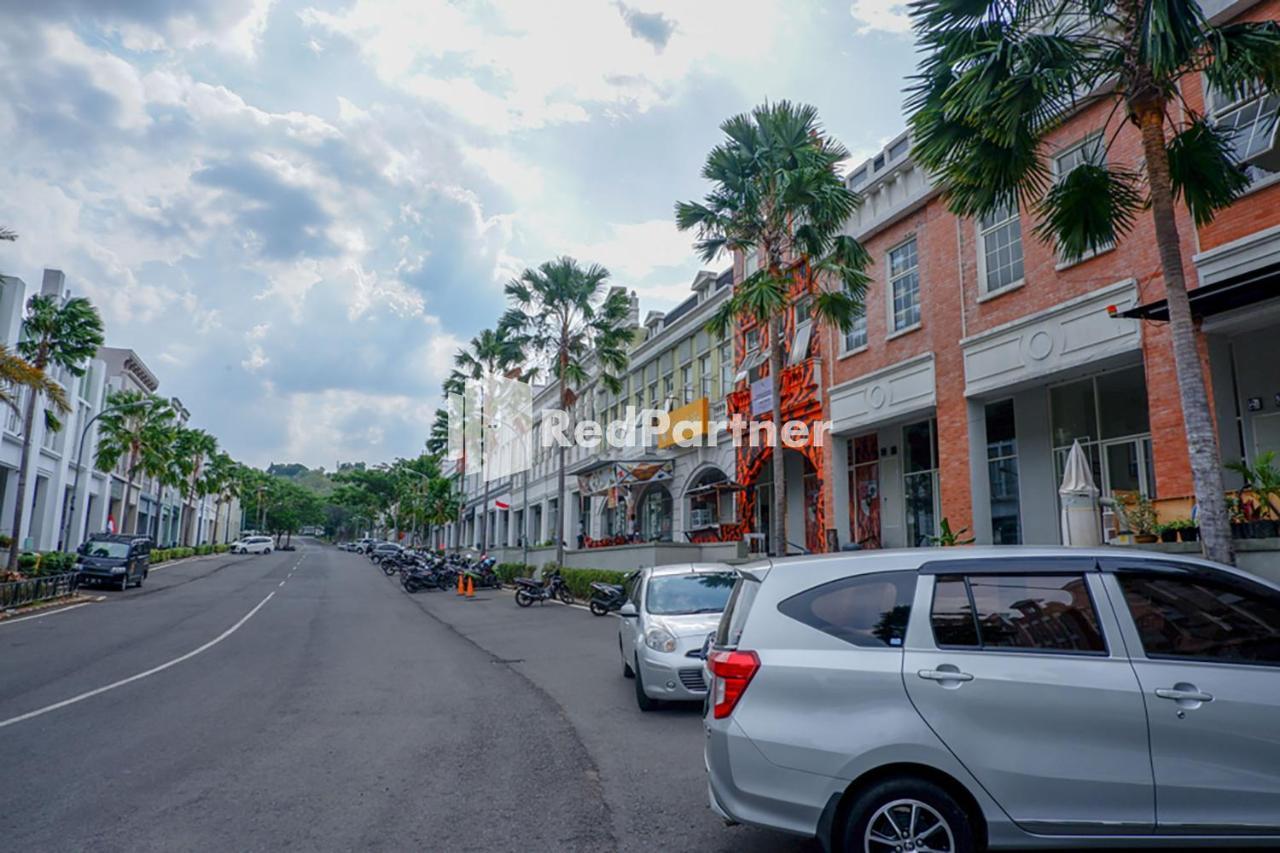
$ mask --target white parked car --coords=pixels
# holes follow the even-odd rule
[[[232,543],[230,549],[233,554],[271,554],[273,549],[273,539],[268,536],[247,536]]]

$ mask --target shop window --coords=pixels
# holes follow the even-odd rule
[[[716,395],[722,398],[733,390],[734,383],[733,378],[735,368],[731,341],[724,341],[720,347],[720,386]]]
[[[994,544],[1021,544],[1019,476],[1018,460],[1013,400],[1006,400],[985,406],[985,414],[992,534]]]
[[[727,476],[717,468],[711,468],[700,475],[689,490],[689,513],[687,526],[689,531],[694,531],[713,527],[721,523],[720,501],[722,492],[728,496],[731,502],[732,495],[717,486],[727,483]]]
[[[711,366],[711,357],[709,353],[700,356],[698,363],[698,372],[700,379],[701,396],[709,398],[713,398],[713,376]]]
[[[904,466],[904,494],[906,506],[907,539],[910,546],[917,547],[930,545],[937,534],[938,505],[938,486],[936,422],[931,419],[906,426],[903,430]]]
[[[921,324],[920,287],[916,238],[913,237],[905,243],[892,250],[888,253],[892,317],[892,328],[894,332],[902,331]]]
[[[850,518],[853,541],[865,548],[880,548],[880,536],[879,460],[877,435],[872,433],[850,439],[848,453],[850,464],[849,472]]]
[[[642,538],[646,541],[672,541],[672,502],[670,494],[665,486],[654,485],[647,489],[641,499],[640,510],[640,530]]]

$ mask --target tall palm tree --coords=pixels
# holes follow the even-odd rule
[[[108,411],[99,420],[99,438],[95,462],[99,470],[109,472],[124,459],[126,485],[123,496],[120,527],[121,532],[137,532],[138,507],[130,508],[135,483],[141,475],[164,479],[172,469],[172,451],[176,426],[176,415],[170,404],[162,398],[137,391],[112,391],[107,398]]]
[[[204,430],[180,427],[176,431],[173,447],[173,462],[181,480],[179,484],[183,495],[182,511],[184,516],[180,532],[180,540],[183,545],[193,545],[194,519],[197,497],[202,497],[204,467],[218,450],[217,439]]]
[[[49,369],[59,370],[73,378],[83,376],[89,361],[103,342],[103,323],[97,311],[86,298],[76,297],[61,301],[60,297],[37,294],[29,298],[17,350],[47,381],[54,381],[49,375]],[[9,572],[16,572],[20,546],[20,538],[25,508],[23,497],[30,469],[30,455],[36,409],[49,383],[44,382],[29,386],[26,401],[15,510],[8,564]],[[61,430],[61,424],[54,413],[45,408],[46,429]],[[59,412],[67,412],[67,402],[64,398],[49,400]]]
[[[938,177],[954,213],[975,217],[1018,202],[1038,213],[1041,239],[1054,240],[1067,260],[1107,247],[1130,230],[1142,208],[1151,209],[1169,311],[1174,364],[1179,384],[1204,553],[1219,562],[1233,562],[1219,454],[1188,295],[1175,205],[1184,203],[1200,226],[1246,191],[1250,181],[1236,156],[1232,132],[1213,126],[1204,112],[1183,97],[1183,80],[1201,73],[1216,90],[1244,95],[1280,92],[1280,24],[1274,21],[1212,25],[1196,0],[1048,0],[922,0],[912,9],[924,56],[909,98],[917,159]],[[1088,161],[1054,182],[1046,160],[1044,137],[1079,107],[1109,102],[1102,145]],[[1127,125],[1140,136],[1143,161],[1137,166],[1107,160],[1107,151]]]
[[[9,350],[6,346],[0,343],[0,405],[6,406],[17,416],[22,417],[21,404],[23,389],[36,389],[47,398],[58,412],[65,413],[70,410],[65,391],[61,385],[51,379],[25,359]]]
[[[847,186],[836,169],[849,152],[821,128],[815,107],[783,101],[757,106],[751,113],[734,116],[720,126],[726,138],[709,153],[701,175],[714,185],[703,201],[676,204],[677,227],[697,233],[696,250],[710,263],[722,252],[762,252],[763,264],[744,278],[707,325],[712,334],[722,335],[741,324],[757,324],[767,340],[769,373],[773,377],[772,416],[775,427],[771,457],[773,492],[771,548],[776,556],[787,551],[785,466],[781,446],[781,377],[787,316],[798,306],[809,306],[815,321],[846,331],[862,312],[869,255],[855,239],[841,232],[862,198]]]
[[[203,468],[200,487],[203,492],[214,496],[215,513],[211,535],[211,544],[218,543],[218,526],[221,519],[221,512],[224,505],[233,499],[234,495],[228,495],[236,476],[236,463],[228,453],[214,448]]]
[[[518,334],[509,324],[500,323],[497,329],[485,329],[473,338],[467,348],[460,349],[455,356],[455,367],[467,378],[481,382],[481,388],[488,378],[500,375],[515,378],[520,377],[524,354]],[[487,551],[488,539],[489,482],[484,475],[484,458],[487,448],[484,438],[483,412],[481,412],[482,436],[478,462],[483,488],[483,495],[481,507],[481,552]],[[483,409],[486,401],[482,392],[480,404]]]
[[[592,379],[589,373],[594,365],[600,385],[617,394],[621,389],[620,374],[626,369],[631,331],[627,325],[630,302],[624,289],[608,289],[608,271],[597,263],[584,268],[567,255],[527,270],[506,285],[505,291],[512,305],[500,323],[515,331],[526,353],[543,359],[558,383],[560,407],[568,412],[577,397],[577,391]],[[563,565],[566,485],[566,447],[558,447],[556,542],[556,565]]]

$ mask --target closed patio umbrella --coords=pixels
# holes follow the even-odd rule
[[[1061,523],[1062,541],[1064,545],[1075,547],[1096,547],[1102,544],[1102,540],[1098,502],[1099,494],[1087,456],[1078,440],[1073,443],[1067,458],[1062,482],[1059,490],[1062,508]]]

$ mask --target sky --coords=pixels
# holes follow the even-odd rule
[[[915,62],[904,6],[888,0],[819,3],[799,0],[491,0],[0,0],[0,225],[19,232],[17,243],[0,243],[0,274],[18,276],[36,290],[45,266],[64,270],[70,290],[90,298],[103,314],[108,345],[134,348],[160,380],[160,394],[177,397],[232,456],[247,463],[296,462],[333,469],[339,461],[379,462],[420,453],[454,352],[504,310],[503,285],[522,270],[564,253],[609,268],[612,282],[639,293],[642,312],[667,309],[685,297],[701,264],[672,218],[675,201],[699,198],[708,189],[698,173],[723,120],[766,100],[786,98],[816,105],[826,127],[852,152],[851,165],[869,156],[903,128],[901,89]]]

